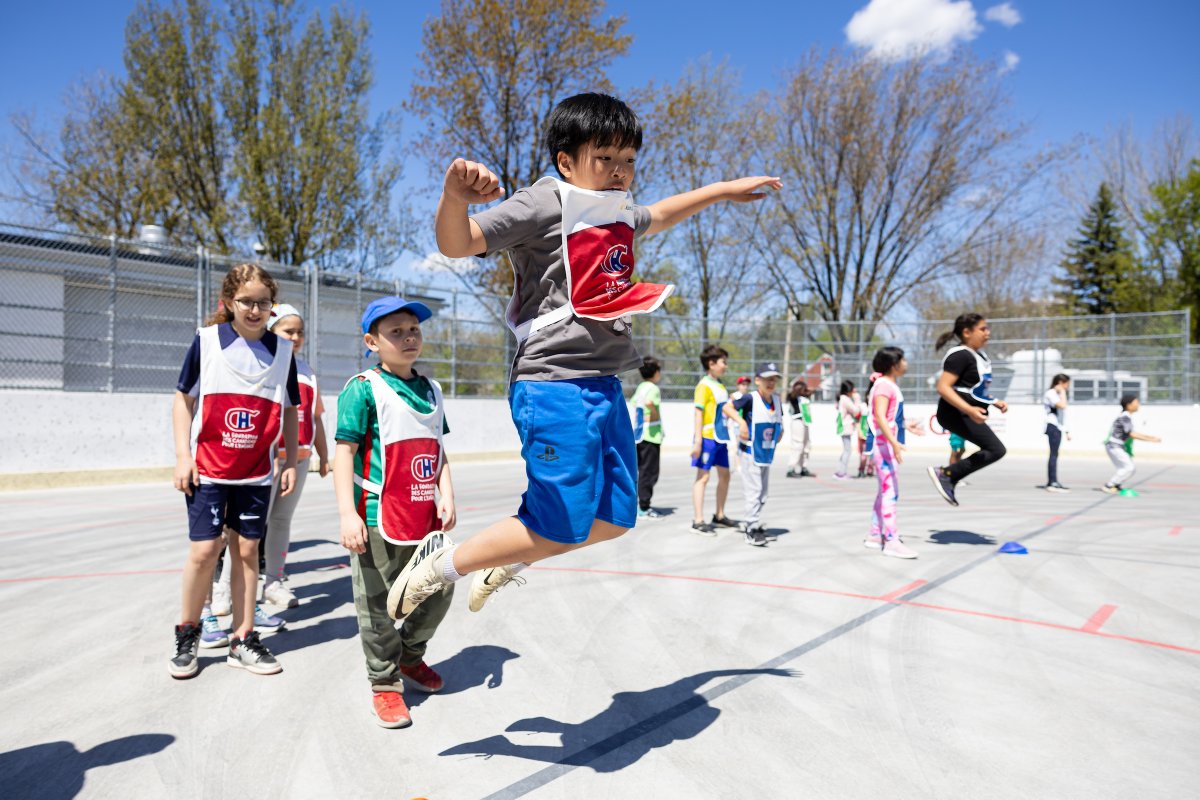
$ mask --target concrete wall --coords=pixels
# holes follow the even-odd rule
[[[0,391],[0,475],[31,473],[164,468],[174,464],[171,424],[172,395]],[[504,399],[447,399],[447,412],[452,432],[445,442],[450,455],[516,454],[520,447]],[[1138,444],[1138,458],[1200,459],[1200,406],[1150,406],[1135,416],[1141,430],[1164,437],[1164,444]],[[1045,453],[1046,445],[1041,406],[1016,406],[994,423],[998,433],[1013,453]],[[1068,412],[1073,441],[1064,443],[1064,454],[1102,455],[1101,442],[1118,410],[1109,406],[1073,406]],[[688,402],[664,403],[665,446],[683,451],[690,447],[692,407]],[[832,403],[813,405],[814,448],[819,452],[840,452]],[[909,446],[913,451],[944,452],[948,444],[945,436],[910,437]],[[327,395],[325,421],[328,437],[334,436],[336,395]],[[907,407],[908,418],[927,421],[934,409],[929,404]]]

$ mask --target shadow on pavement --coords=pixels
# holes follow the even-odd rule
[[[499,687],[503,680],[503,670],[506,662],[521,657],[516,653],[501,646],[482,645],[467,647],[455,655],[432,666],[443,678],[445,685],[438,695],[454,694],[483,686],[490,689]],[[413,708],[423,704],[430,695],[419,691],[405,690],[405,699],[408,706]]]
[[[65,800],[76,797],[83,789],[86,772],[91,769],[116,764],[160,752],[175,741],[175,737],[167,734],[139,734],[109,741],[80,753],[71,742],[62,741],[50,742],[0,753],[0,775],[3,779],[3,796],[10,798],[36,797],[40,800]]]
[[[703,672],[683,678],[668,685],[639,692],[622,692],[615,694],[609,707],[590,719],[576,724],[540,717],[518,720],[505,729],[509,732],[558,734],[562,745],[518,745],[499,735],[458,745],[443,751],[438,755],[473,755],[489,758],[498,754],[548,763],[590,767],[597,772],[614,772],[630,766],[654,749],[696,736],[715,721],[721,712],[710,704],[698,691],[705,683],[723,677],[754,675],[796,677],[800,673],[783,669],[734,669]]]
[[[992,537],[968,531],[954,530],[942,530],[938,531],[932,531],[927,541],[932,543],[944,545],[951,544],[985,545],[995,545],[997,540]]]

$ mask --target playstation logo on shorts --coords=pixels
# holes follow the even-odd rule
[[[557,455],[554,446],[546,445],[543,453],[537,455],[536,457],[540,460],[548,462],[553,462],[559,460],[560,457]]]

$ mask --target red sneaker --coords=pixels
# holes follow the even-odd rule
[[[417,689],[423,692],[432,693],[440,691],[444,685],[443,679],[422,660],[415,665],[407,667],[399,666],[400,673]]]
[[[393,691],[384,691],[382,692],[372,692],[373,709],[379,725],[386,728],[402,728],[410,726],[412,722],[410,713],[401,693]]]

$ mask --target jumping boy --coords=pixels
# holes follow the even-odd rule
[[[712,184],[644,207],[635,204],[629,192],[643,129],[632,109],[614,97],[583,93],[560,102],[549,117],[544,144],[559,178],[545,178],[471,218],[467,206],[497,200],[503,193],[496,175],[484,165],[456,158],[447,171],[435,219],[439,250],[452,259],[507,250],[516,277],[508,317],[518,343],[510,377],[510,407],[522,444],[528,482],[518,513],[493,524],[457,547],[433,532],[399,577],[389,597],[390,614],[405,618],[419,603],[473,571],[469,608],[479,611],[490,595],[529,563],[623,535],[636,522],[636,454],[628,412],[617,374],[642,364],[631,337],[628,315],[654,311],[674,287],[632,281],[635,237],[667,229],[716,202],[761,200],[767,188],[782,188],[778,177],[756,177]]]
[[[439,692],[444,681],[422,660],[428,644],[450,605],[452,589],[432,597],[397,630],[388,614],[387,599],[389,588],[430,530],[452,530],[456,517],[451,474],[442,449],[442,435],[448,433],[439,384],[417,373],[413,366],[422,351],[421,323],[432,314],[424,304],[386,296],[369,304],[360,323],[367,352],[379,354],[379,365],[350,379],[338,398],[334,483],[340,518],[341,544],[351,551],[352,585],[359,631],[378,725],[398,729],[412,723],[402,692],[404,679],[423,692]]]
[[[692,490],[693,512],[692,532],[709,537],[716,536],[716,526],[734,527],[734,523],[725,515],[725,506],[730,484],[730,462],[726,438],[719,435],[718,428],[723,429],[722,407],[732,400],[721,380],[727,369],[728,352],[717,345],[708,345],[700,354],[699,360],[705,374],[698,383],[694,392],[694,425],[691,464],[696,470]],[[715,468],[717,472],[716,507],[711,522],[706,522],[703,513],[704,499],[711,471]]]

